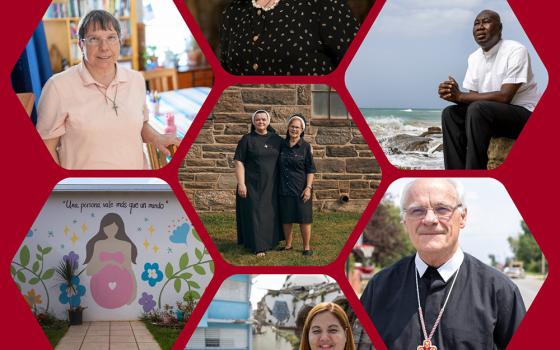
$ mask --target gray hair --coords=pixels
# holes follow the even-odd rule
[[[454,179],[444,178],[439,179],[444,180],[449,182],[453,187],[456,193],[456,197],[457,197],[461,206],[460,210],[462,211],[467,207],[466,202],[464,187],[462,183]],[[405,201],[408,196],[408,193],[411,187],[419,180],[426,179],[424,178],[418,178],[411,181],[404,186],[401,191],[400,196],[400,204],[401,218],[404,213],[406,208],[405,207]]]
[[[104,10],[92,10],[85,15],[80,21],[78,27],[78,39],[81,40],[85,39],[86,31],[90,28],[99,28],[103,30],[109,30],[113,29],[116,31],[119,38],[121,37],[121,30],[119,21],[110,13]]]

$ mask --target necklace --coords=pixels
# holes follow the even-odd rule
[[[423,312],[420,301],[419,289],[418,284],[418,271],[416,268],[416,275],[415,273],[416,283],[416,292],[417,296],[418,308],[419,317],[423,333],[424,339],[423,344],[418,346],[416,350],[437,350],[437,347],[431,343],[431,339],[435,333],[436,330],[441,320],[446,306],[454,286],[456,280],[460,270],[460,265],[454,277],[449,291],[442,307],[435,321],[429,336],[428,336],[424,319]]]
[[[264,10],[264,11],[268,11],[273,9],[277,6],[280,1],[281,0],[269,0],[266,4],[262,5],[260,5],[256,2],[259,0],[252,0],[252,3],[253,7]]]
[[[107,97],[107,92],[108,88],[103,92],[100,87],[96,84],[95,85],[98,90],[105,98],[107,104],[109,104],[109,100],[112,104],[112,107],[111,107],[114,111],[117,117],[118,117],[118,106],[116,102],[117,93],[118,89],[118,83],[115,87],[115,93],[113,99],[111,99],[108,95]]]

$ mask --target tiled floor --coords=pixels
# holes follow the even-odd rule
[[[86,322],[79,326],[71,326],[68,331],[55,348],[57,350],[161,350],[161,349],[143,323],[139,321],[108,321],[106,322]]]

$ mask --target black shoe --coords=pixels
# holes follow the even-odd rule
[[[313,254],[312,250],[304,250],[302,254],[304,256],[312,256]]]

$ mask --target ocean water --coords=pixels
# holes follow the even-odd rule
[[[441,110],[437,109],[386,109],[362,108],[361,111],[376,138],[380,144],[391,163],[397,167],[409,169],[444,169],[443,156],[443,152],[441,151],[442,139],[442,134],[437,134],[428,135],[429,141],[417,147],[411,146],[412,141],[401,135],[419,136],[427,131],[429,127],[437,127],[441,128]]]

